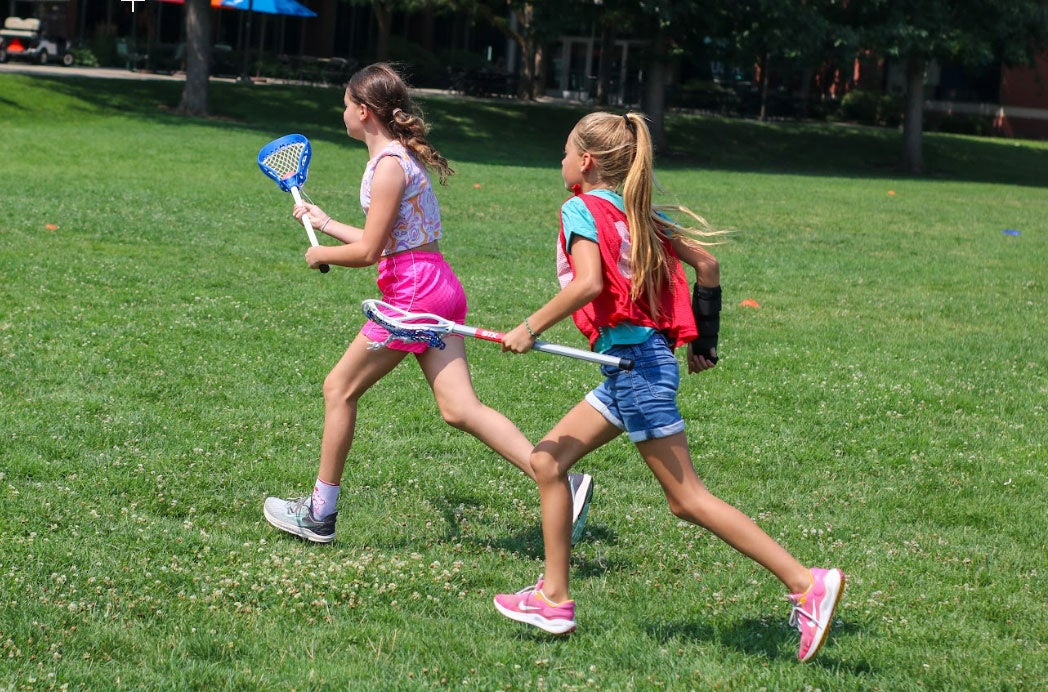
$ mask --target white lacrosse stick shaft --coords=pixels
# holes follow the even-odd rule
[[[362,302],[364,314],[381,326],[385,327],[395,334],[394,329],[407,330],[429,331],[467,336],[500,344],[506,334],[501,332],[458,324],[452,321],[430,313],[411,313],[378,300],[369,299]],[[633,360],[538,340],[532,346],[533,350],[572,358],[602,365],[607,365],[626,370],[633,370]]]
[[[310,216],[307,211],[301,218],[301,220],[305,229],[310,242],[312,246],[318,246],[319,244],[312,225]],[[303,200],[297,186],[291,186],[290,190],[296,204],[304,204]]]
[[[603,365],[609,365],[628,370],[632,369],[632,364],[627,360],[612,356],[562,345],[537,340],[533,345],[533,349],[541,352],[564,356]],[[448,327],[448,333],[501,343],[505,333],[452,323]]]

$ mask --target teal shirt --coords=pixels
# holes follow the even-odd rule
[[[583,201],[578,197],[573,197],[562,204],[561,215],[565,237],[566,252],[571,253],[573,239],[578,236],[599,243],[595,220]],[[614,346],[644,343],[651,337],[655,329],[624,322],[612,327],[602,327],[593,348],[594,351],[604,353]],[[619,210],[624,212],[624,202],[619,194],[610,190],[598,189],[587,193],[613,203]]]

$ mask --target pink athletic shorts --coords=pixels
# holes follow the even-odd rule
[[[440,252],[405,251],[384,257],[378,263],[377,285],[385,302],[407,311],[432,313],[460,324],[464,323],[468,310],[466,295],[459,280]],[[386,329],[368,320],[360,331],[373,342],[383,342],[390,335]],[[427,348],[426,344],[395,340],[387,344],[387,348],[421,354]]]

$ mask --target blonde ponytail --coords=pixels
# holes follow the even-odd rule
[[[643,300],[656,319],[663,289],[670,286],[673,267],[663,239],[680,234],[688,244],[710,245],[706,238],[723,234],[710,226],[706,220],[685,207],[676,205],[653,206],[652,200],[655,184],[653,143],[645,117],[634,111],[621,116],[599,111],[583,117],[572,132],[573,142],[580,152],[587,152],[593,157],[599,182],[621,191],[631,237],[631,298],[635,301]],[[682,212],[696,222],[697,226],[682,226],[663,215],[668,212]]]

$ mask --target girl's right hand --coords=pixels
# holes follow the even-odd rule
[[[300,224],[302,218],[305,214],[309,215],[310,221],[314,230],[319,230],[325,221],[329,219],[328,215],[317,205],[309,203],[295,204],[293,210],[293,216]]]
[[[529,332],[523,323],[512,330],[505,334],[502,340],[502,352],[511,351],[515,353],[525,353],[532,349],[536,340]]]

